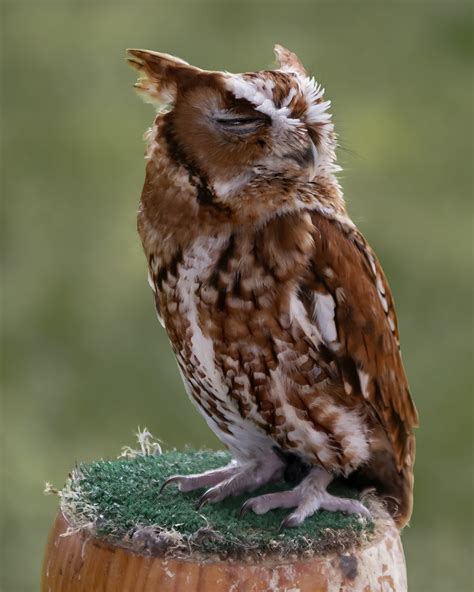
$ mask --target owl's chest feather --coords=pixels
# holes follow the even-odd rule
[[[313,366],[308,357],[309,345],[295,347],[295,343],[303,337],[316,347],[320,336],[316,328],[312,325],[296,295],[295,276],[299,270],[280,259],[280,267],[272,266],[261,258],[265,255],[244,237],[231,236],[200,239],[184,252],[173,274],[168,272],[165,279],[157,284],[157,301],[181,369],[193,397],[214,416],[221,414],[223,421],[236,424],[236,415],[251,420],[253,425],[274,426],[278,423],[278,408],[283,414],[285,402],[275,396],[283,391],[275,386],[285,379],[281,373],[281,369],[296,370],[300,365]],[[310,374],[316,377],[319,369],[311,367]]]
[[[318,338],[297,296],[299,274],[304,266],[300,261],[284,261],[283,255],[276,266],[266,258],[255,241],[230,234],[198,238],[190,247],[179,253],[179,261],[173,260],[166,270],[160,269],[152,272],[158,306],[175,349],[196,360],[211,380],[216,381],[215,366],[232,365],[232,356],[241,364],[263,356],[269,358],[269,352],[264,351],[269,342],[285,338],[284,334],[302,332],[308,337]],[[224,368],[227,378],[232,375],[232,368]]]
[[[250,414],[251,399],[250,384],[245,371],[253,372],[248,366],[245,370],[242,366],[242,357],[253,351],[254,357],[260,355],[257,346],[237,340],[230,341],[225,337],[229,332],[239,333],[235,326],[248,327],[249,309],[243,305],[237,306],[235,295],[228,294],[238,272],[232,268],[228,236],[200,239],[184,252],[174,274],[168,274],[166,279],[157,290],[157,301],[168,333],[190,398],[195,402],[213,431],[238,455],[268,453],[275,444],[265,431],[258,426],[259,420],[256,405]],[[224,266],[223,260],[227,259],[228,267]],[[248,333],[240,328],[240,334]],[[232,297],[235,301],[232,310]],[[245,404],[247,412],[243,414]]]

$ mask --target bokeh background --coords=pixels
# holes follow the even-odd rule
[[[471,354],[472,126],[472,16],[468,3],[452,2],[320,2],[82,1],[4,0],[2,5],[3,77],[2,81],[4,297],[2,334],[4,346],[2,553],[1,589],[5,592],[37,591],[44,543],[57,506],[57,499],[42,496],[44,480],[61,486],[74,462],[116,456],[122,445],[133,443],[136,426],[146,426],[168,446],[220,446],[185,396],[165,334],[156,321],[143,257],[135,228],[135,215],[144,173],[142,134],[153,119],[151,107],[142,103],[131,89],[136,74],[125,65],[125,47],[144,47],[172,53],[205,68],[239,71],[267,68],[272,62],[272,46],[276,41],[293,49],[327,89],[341,141],[342,180],[351,214],[378,253],[391,283],[399,311],[404,359],[421,419],[418,440],[415,513],[404,537],[411,592],[466,592],[472,590]]]

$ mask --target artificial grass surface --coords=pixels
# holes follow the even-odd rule
[[[215,505],[206,505],[198,512],[195,507],[202,490],[186,493],[179,492],[175,486],[169,486],[159,495],[160,485],[171,475],[196,473],[222,466],[230,462],[230,456],[224,452],[188,450],[184,452],[172,451],[156,456],[137,456],[131,459],[105,460],[80,465],[71,473],[71,477],[62,493],[62,509],[73,527],[92,526],[98,536],[153,554],[165,553],[186,554],[196,551],[224,556],[238,556],[251,552],[255,554],[316,552],[344,549],[366,538],[373,530],[373,524],[357,516],[321,511],[306,520],[300,527],[278,532],[279,525],[289,510],[275,510],[263,515],[247,514],[239,520],[239,508],[249,496],[290,487],[284,483],[263,488],[254,493],[227,499]],[[353,497],[355,492],[338,490],[339,494]]]

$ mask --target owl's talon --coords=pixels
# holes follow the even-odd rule
[[[198,511],[205,505],[209,503],[215,503],[223,500],[229,494],[225,487],[231,482],[229,480],[210,488],[199,498],[197,502],[196,507]]]
[[[211,501],[211,495],[209,494],[210,490],[209,490],[199,497],[196,503],[196,510],[199,511],[207,504]]]
[[[239,520],[242,520],[251,508],[251,499],[250,499],[245,502],[242,505],[239,512]]]
[[[293,528],[297,526],[299,526],[300,523],[298,519],[293,512],[283,519],[279,526],[278,533],[282,534],[281,533],[288,528]]]
[[[180,488],[180,482],[181,476],[177,475],[169,478],[162,484],[159,490],[159,495],[161,495],[166,487],[169,485],[173,484],[177,484],[179,490]]]

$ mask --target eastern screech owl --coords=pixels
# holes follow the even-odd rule
[[[230,451],[234,460],[226,467],[202,474],[172,477],[167,483],[176,483],[181,491],[206,488],[200,503],[213,503],[285,478],[296,482],[291,490],[249,498],[242,508],[260,514],[277,507],[292,508],[283,525],[295,526],[319,509],[369,514],[362,502],[329,495],[325,488],[338,476],[362,487],[372,486],[388,503],[400,528],[411,515],[415,445],[412,429],[418,421],[400,356],[396,314],[387,281],[373,252],[348,215],[336,174],[339,168],[335,163],[336,136],[322,88],[309,77],[296,55],[276,45],[277,69],[241,74],[202,70],[167,54],[129,49],[130,63],[143,75],[135,86],[147,101],[157,105],[159,111],[147,136],[146,175],[138,216],[138,228],[146,255],[158,315],[169,336],[187,392],[211,428]]]

